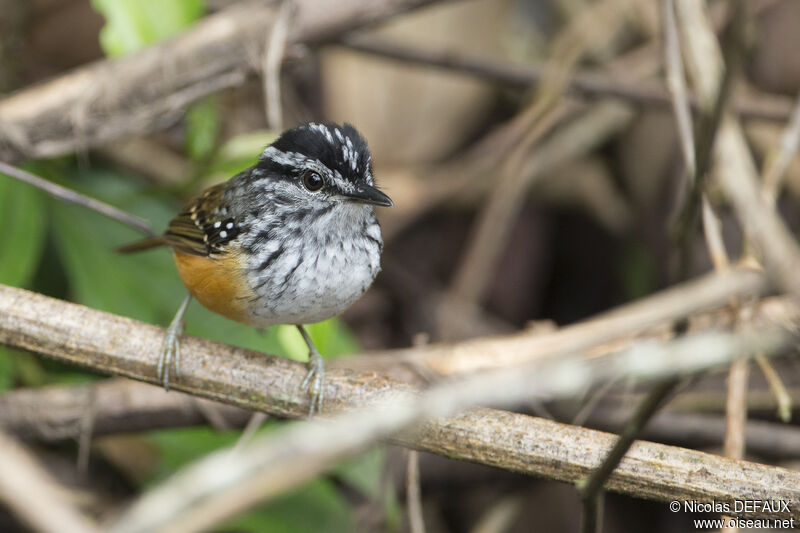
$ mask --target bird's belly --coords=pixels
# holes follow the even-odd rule
[[[285,251],[265,269],[251,269],[247,276],[255,295],[250,310],[253,325],[264,326],[275,324],[304,324],[317,322],[338,315],[351,305],[368,289],[379,270],[379,249],[366,244],[359,246],[349,242],[347,245],[316,247],[312,253],[307,250]]]

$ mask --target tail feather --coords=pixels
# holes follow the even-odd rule
[[[151,249],[166,245],[166,239],[162,236],[157,236],[134,242],[117,248],[117,252],[125,254],[130,253],[134,253]]]

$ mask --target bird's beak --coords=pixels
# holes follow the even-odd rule
[[[390,207],[394,205],[391,199],[384,193],[375,187],[367,185],[362,185],[352,192],[345,195],[353,201],[361,203],[379,206]]]

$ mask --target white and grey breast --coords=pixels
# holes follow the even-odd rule
[[[295,324],[314,323],[340,314],[367,290],[380,270],[380,257],[383,246],[380,229],[371,207],[349,203],[332,203],[321,209],[296,209],[287,205],[251,214],[259,219],[250,223],[260,230],[248,232],[240,244],[249,251],[246,269],[246,279],[252,291],[250,310],[252,324],[262,326],[283,323]]]

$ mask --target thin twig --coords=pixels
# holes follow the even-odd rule
[[[281,131],[283,127],[283,120],[281,90],[281,68],[285,53],[289,29],[296,12],[296,5],[294,0],[283,0],[276,19],[267,37],[263,66],[263,80],[268,127],[274,131]]]
[[[38,463],[33,455],[11,437],[0,431],[0,498],[14,515],[33,530],[42,533],[100,533],[100,529],[96,527],[64,498],[66,490],[58,485]]]
[[[785,291],[800,297],[800,278],[796,274],[800,269],[800,249],[780,217],[770,208],[759,189],[755,166],[739,124],[730,114],[723,119],[714,149],[714,154],[720,182],[749,238],[762,254],[767,272]],[[687,64],[700,98],[705,102],[714,102],[723,76],[722,68],[723,57],[702,4],[689,0],[679,0],[676,6],[685,30],[684,35],[688,48]],[[734,43],[740,43],[744,15],[735,16]],[[742,12],[741,2],[736,2],[737,12]],[[728,69],[736,70],[736,60]]]
[[[360,35],[347,35],[336,43],[360,52],[419,66],[441,69],[474,77],[518,89],[528,89],[533,85],[540,82],[544,76],[544,68],[517,64],[472,55],[458,51],[438,51],[418,48],[395,42],[390,42]],[[617,98],[630,103],[648,106],[668,107],[672,105],[669,93],[662,85],[652,81],[627,80],[608,74],[580,71],[572,73],[565,88],[569,94],[591,98]],[[792,101],[782,97],[751,97],[735,101],[732,108],[741,118],[784,122],[792,115]],[[688,95],[689,104],[692,110],[697,110],[698,104],[695,95]]]
[[[628,452],[635,440],[646,424],[680,383],[682,379],[670,379],[656,385],[637,410],[633,417],[629,420],[613,447],[608,453],[601,464],[593,472],[589,478],[578,483],[583,505],[582,522],[582,533],[594,533],[600,531],[601,524],[602,498],[603,486]]]
[[[768,383],[769,387],[777,402],[777,416],[784,422],[790,422],[792,415],[792,398],[773,366],[764,358],[759,353],[755,358]]]
[[[0,161],[0,173],[21,181],[43,191],[61,201],[87,208],[126,225],[139,232],[151,237],[158,235],[147,221],[110,205],[61,186],[7,163]]]
[[[411,533],[425,533],[426,530],[422,510],[422,506],[420,482],[419,469],[419,459],[417,450],[409,450],[407,456],[406,487],[406,504],[409,523],[409,529]]]
[[[789,122],[785,128],[779,146],[767,155],[762,173],[762,186],[768,203],[774,206],[776,202],[787,168],[800,147],[800,95],[798,95]]]

